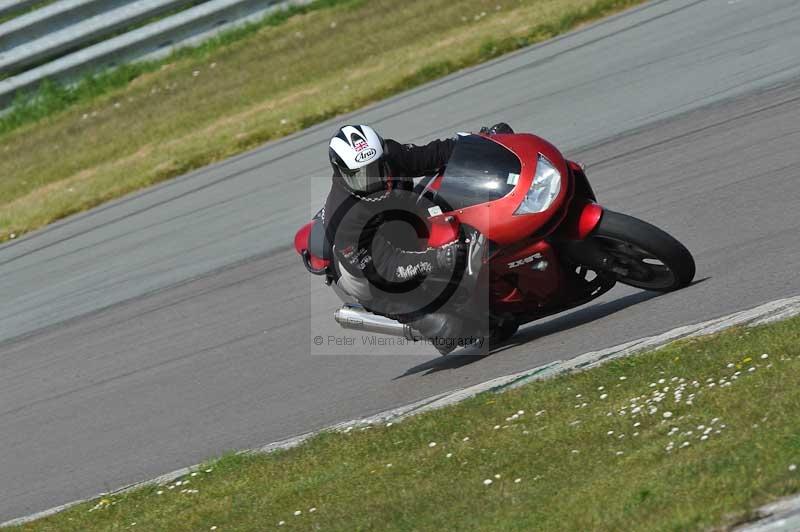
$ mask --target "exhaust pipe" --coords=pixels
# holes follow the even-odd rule
[[[423,338],[421,334],[408,325],[402,324],[395,320],[382,316],[371,313],[359,305],[354,305],[346,304],[334,312],[334,319],[342,328],[347,329],[382,334],[399,337],[403,337],[410,341],[417,341]]]

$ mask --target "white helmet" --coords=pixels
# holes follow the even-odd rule
[[[363,192],[373,192],[383,187],[388,176],[388,170],[384,161],[385,149],[385,142],[371,127],[364,125],[348,125],[341,128],[331,140],[329,146],[329,156],[335,175],[340,176],[348,187],[354,191]]]

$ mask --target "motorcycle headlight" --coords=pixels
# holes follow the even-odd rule
[[[524,198],[521,204],[515,212],[514,215],[539,213],[548,209],[558,195],[561,185],[561,174],[547,158],[541,154],[539,154],[534,178],[530,188]]]

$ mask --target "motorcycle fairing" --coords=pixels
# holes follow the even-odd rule
[[[518,215],[514,214],[530,187],[534,177],[539,152],[555,165],[568,186],[571,178],[565,159],[553,145],[533,134],[492,135],[471,135],[459,137],[454,156],[440,180],[435,200],[448,210],[437,216],[444,218],[455,214],[460,222],[475,228],[493,242],[499,245],[509,245],[537,232],[546,224],[553,230],[567,213],[562,207],[569,201],[574,187],[563,186],[549,208],[540,213]],[[475,170],[466,170],[470,165],[484,160],[487,153],[502,159],[500,163],[487,163]],[[474,150],[480,146],[480,155],[475,158],[470,157],[468,150],[459,150],[458,145]],[[430,221],[435,222],[436,215]]]

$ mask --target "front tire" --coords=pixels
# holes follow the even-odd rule
[[[666,232],[648,223],[633,217],[605,209],[600,222],[589,238],[598,245],[608,260],[608,271],[614,275],[619,282],[642,289],[664,292],[680,289],[690,284],[695,274],[695,262],[687,248]]]

